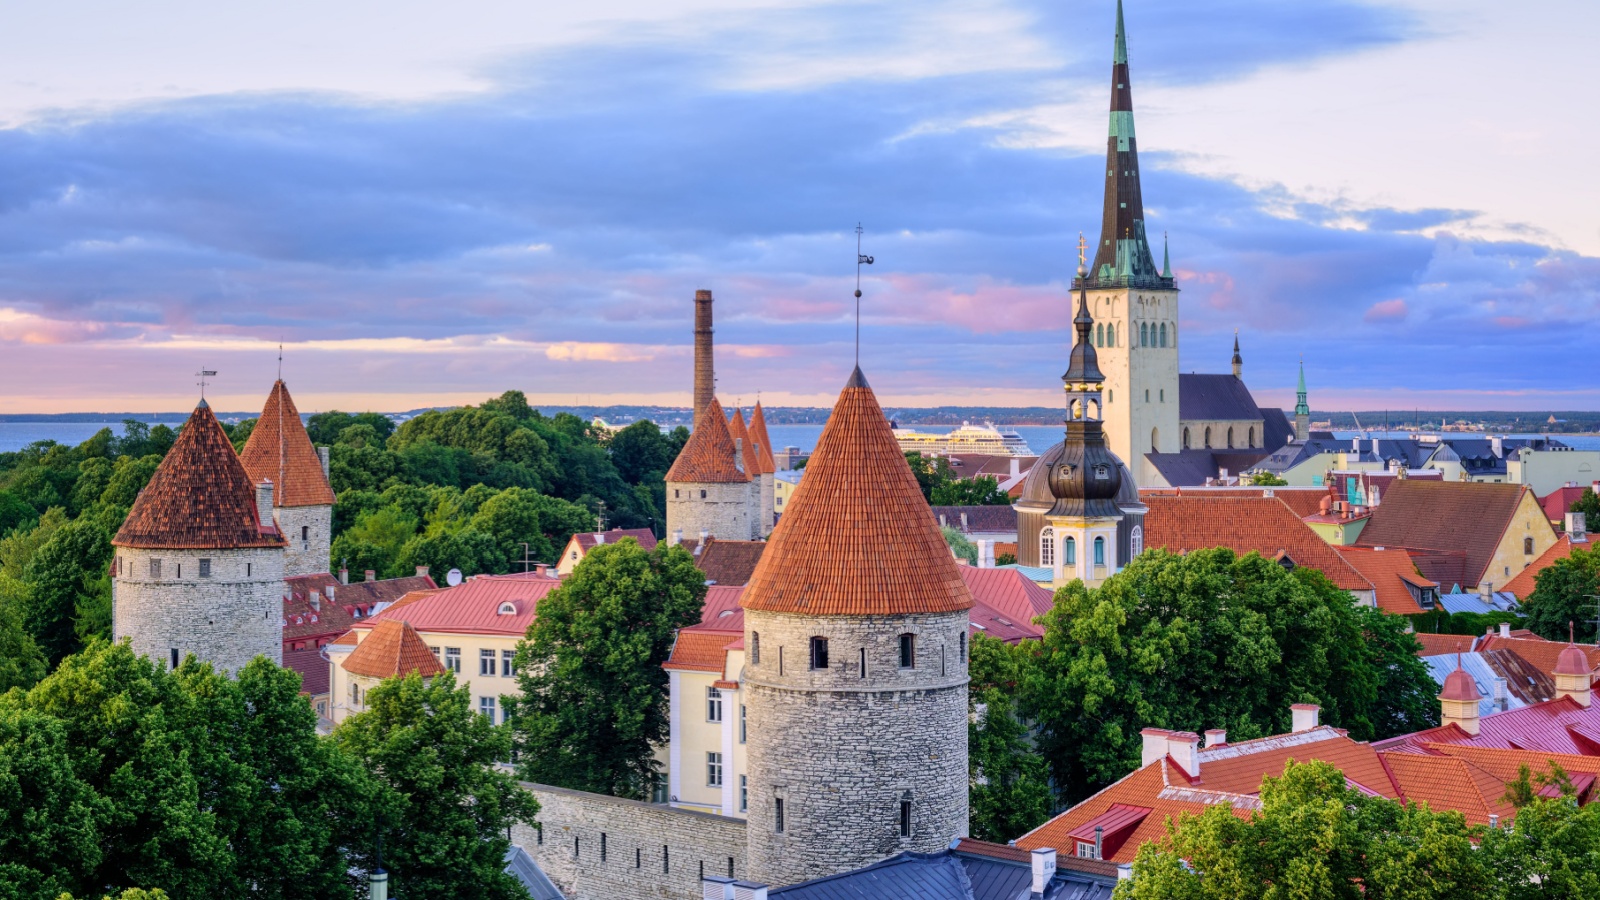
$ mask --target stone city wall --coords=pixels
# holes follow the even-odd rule
[[[512,841],[526,850],[569,900],[701,900],[701,876],[746,877],[746,828],[744,820],[543,785],[523,783],[541,805],[537,826],[515,826]]]
[[[170,666],[172,650],[177,649],[179,658],[192,654],[231,674],[260,654],[281,665],[282,645],[283,550],[270,548],[235,550],[155,550],[118,547],[116,553],[117,576],[113,578],[113,639],[130,638],[134,651]],[[209,574],[201,576],[201,560],[209,560]],[[152,561],[159,561],[159,574],[152,566]]]
[[[667,531],[668,537],[681,530],[683,540],[698,540],[702,531],[723,540],[749,540],[753,538],[759,501],[752,490],[752,482],[714,483],[674,482],[667,484]]]

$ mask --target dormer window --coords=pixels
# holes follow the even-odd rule
[[[497,615],[516,615],[518,611],[515,602],[511,601],[506,601],[499,604],[497,611]]]

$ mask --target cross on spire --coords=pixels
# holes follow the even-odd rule
[[[855,363],[859,368],[860,324],[860,301],[862,294],[860,287],[861,265],[870,265],[874,263],[874,257],[860,253],[863,229],[859,221],[855,231],[857,238],[856,285],[854,293],[856,304]]]

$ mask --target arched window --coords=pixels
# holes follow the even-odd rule
[[[959,635],[958,646],[960,662],[965,663],[967,658],[967,635],[966,631],[962,631]]]
[[[1115,324],[1107,324],[1107,347],[1114,347],[1118,346],[1117,342]]]
[[[1167,338],[1167,328],[1166,323],[1161,323],[1159,327],[1159,347],[1164,348],[1168,347]]]
[[[826,637],[815,636],[810,639],[810,668],[814,670],[825,670],[829,668],[829,654],[828,641]]]
[[[1524,551],[1525,555],[1532,555],[1534,552],[1534,539],[1531,537],[1524,537]]]
[[[1069,535],[1064,542],[1064,566],[1076,566],[1076,554],[1075,539]]]
[[[1158,439],[1159,435],[1158,430],[1153,428],[1151,435],[1151,452],[1159,452],[1159,444]]]
[[[1255,430],[1252,425],[1248,430],[1248,442],[1247,446],[1253,448],[1256,446]]]
[[[1149,336],[1147,323],[1140,323],[1140,338],[1139,345],[1142,347],[1149,347]]]
[[[1093,548],[1093,559],[1095,567],[1106,565],[1105,556],[1105,541],[1103,537],[1098,536],[1094,539]]]
[[[915,634],[905,633],[899,637],[899,664],[901,668],[915,668]]]
[[[1234,447],[1234,429],[1230,426],[1227,430],[1226,437],[1227,447],[1231,449]]]
[[[1136,557],[1143,552],[1143,541],[1142,526],[1136,525],[1131,528],[1129,545],[1130,557]]]
[[[1045,528],[1040,534],[1040,566],[1045,567],[1054,567],[1054,533],[1052,528]]]
[[[752,665],[760,665],[760,637],[759,632],[752,632],[751,649],[751,661]]]
[[[1211,433],[1211,429],[1208,425],[1204,431],[1204,448],[1210,449],[1212,445]]]
[[[1097,323],[1095,335],[1095,345],[1098,347],[1104,347],[1104,333],[1105,331],[1103,323]]]
[[[1189,429],[1185,427],[1182,433],[1182,448],[1186,450],[1191,448],[1191,438]]]

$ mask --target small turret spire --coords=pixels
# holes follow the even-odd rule
[[[1234,339],[1232,361],[1232,370],[1235,378],[1242,378],[1242,359],[1239,342],[1238,331],[1236,327]]]
[[[1304,374],[1303,357],[1299,365],[1299,374],[1297,390],[1297,402],[1295,410],[1295,425],[1296,439],[1303,442],[1309,439],[1309,426],[1310,414],[1307,390]]]
[[[1126,64],[1128,60],[1125,33],[1124,19],[1122,1],[1118,0],[1114,52],[1114,64]]]
[[[1167,233],[1163,232],[1163,265],[1162,278],[1169,279],[1173,278],[1170,263],[1170,254]]]

